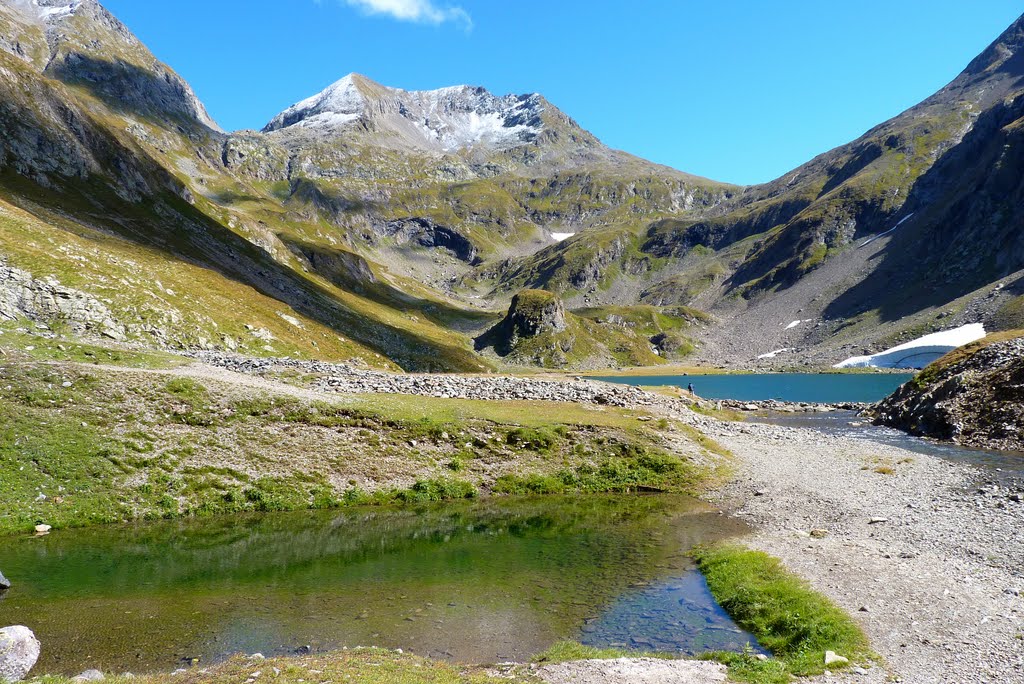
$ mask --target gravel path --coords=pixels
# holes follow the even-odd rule
[[[934,458],[867,441],[829,436],[807,430],[764,425],[720,424],[707,430],[735,453],[740,476],[717,495],[724,506],[752,522],[757,530],[748,543],[775,556],[858,619],[885,662],[863,674],[825,675],[824,680],[866,682],[902,681],[916,684],[976,682],[1024,683],[1024,598],[1024,505],[1018,492],[992,485],[977,487],[983,473]]]
[[[543,666],[535,672],[543,681],[552,684],[712,684],[727,681],[726,668],[718,663],[683,660],[668,661],[645,658],[579,661]]]

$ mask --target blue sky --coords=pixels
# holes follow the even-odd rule
[[[226,129],[260,128],[279,111],[353,71],[394,87],[426,89],[463,83],[481,85],[497,93],[540,92],[609,145],[682,170],[723,181],[752,183],[770,180],[913,105],[947,83],[1022,12],[1019,0],[860,0],[851,3],[814,0],[761,0],[701,2],[694,0],[450,0],[103,0],[153,51],[191,83],[215,119]]]

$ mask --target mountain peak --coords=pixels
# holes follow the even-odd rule
[[[1024,15],[1022,15],[976,58],[966,68],[965,73],[977,74],[999,70],[1013,70],[1018,76],[1021,69],[1021,62],[1024,57]]]
[[[291,106],[268,123],[264,130],[270,131],[301,124],[335,128],[358,118],[365,111],[365,99],[360,87],[367,79],[355,73],[351,73],[329,86],[321,92]]]
[[[381,85],[362,75],[351,73],[315,95],[291,106],[268,123],[263,131],[269,132],[295,127],[331,135],[347,129],[356,121],[401,142],[402,146],[436,152],[449,152],[478,145],[495,149],[505,149],[533,142],[544,127],[541,116],[546,104],[538,94],[495,96],[482,87],[460,85],[425,91],[408,91]]]

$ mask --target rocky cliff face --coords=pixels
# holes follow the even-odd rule
[[[95,0],[6,0],[0,14],[6,21],[20,26],[17,33],[30,39],[16,39],[8,49],[51,78],[85,89],[112,108],[135,115],[156,117],[220,130],[187,83],[154,56],[126,27]]]
[[[1018,334],[995,336],[955,351],[923,370],[919,375],[873,408],[877,423],[896,427],[918,435],[953,441],[967,446],[1024,451],[1024,336]]]
[[[61,285],[57,280],[52,278],[41,280],[33,278],[28,272],[11,267],[0,260],[0,320],[14,321],[24,318],[46,325],[62,324],[79,333],[91,333],[116,340],[125,340],[125,327],[115,319],[108,307],[98,299],[84,292]]]

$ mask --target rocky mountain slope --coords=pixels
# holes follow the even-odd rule
[[[1024,331],[1014,331],[990,337],[952,352],[926,368],[916,377],[877,405],[873,410],[878,423],[906,430],[914,434],[952,441],[969,446],[1010,450],[1024,452]]]
[[[1018,20],[956,79],[932,97],[850,143],[822,155],[772,183],[743,189],[707,217],[680,215],[649,222],[642,229],[583,234],[518,261],[497,276],[499,291],[531,286],[562,292],[571,306],[586,302],[639,301],[659,305],[681,302],[709,310],[723,321],[710,336],[704,358],[749,363],[759,355],[785,348],[793,358],[830,362],[954,323],[985,321],[996,328],[1005,325],[996,313],[1022,292],[1019,218],[1019,129],[1023,20]]]
[[[990,327],[1011,326],[1024,310],[1019,239],[1019,52],[1023,30],[1019,21],[945,89],[911,110],[769,184],[743,188],[696,177],[610,149],[539,94],[498,96],[468,85],[421,92],[389,88],[354,73],[276,116],[262,131],[222,132],[190,88],[95,0],[0,0],[0,256],[22,282],[0,282],[3,302],[31,302],[14,289],[47,280],[101,302],[124,338],[147,343],[323,357],[414,369],[480,370],[517,358],[474,351],[474,340],[494,325],[519,289],[544,288],[563,298],[570,320],[589,330],[614,364],[651,363],[695,349],[704,360],[742,363],[785,346],[803,360],[831,362],[948,324],[984,320]],[[909,256],[917,244],[933,245],[925,255]],[[38,306],[17,311],[45,319]],[[666,334],[670,351],[653,339]],[[787,351],[771,363],[791,363]],[[678,333],[699,318],[699,329]]]

